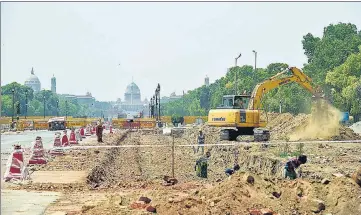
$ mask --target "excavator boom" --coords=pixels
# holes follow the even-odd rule
[[[293,82],[295,82],[299,84],[314,95],[315,97],[319,97],[319,93],[311,86],[312,79],[309,77],[299,69],[295,67],[290,67],[285,71],[281,72],[261,83],[257,84],[253,92],[252,91],[251,99],[249,103],[248,109],[253,110],[257,110],[261,109],[261,100],[264,94],[271,90],[279,87],[280,86]],[[279,77],[287,72],[287,71],[291,71],[292,75],[287,77],[279,78]]]

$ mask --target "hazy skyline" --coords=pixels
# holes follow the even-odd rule
[[[50,90],[50,80],[54,73],[57,80],[57,93],[84,94],[89,90],[97,100],[106,101],[124,99],[124,92],[133,77],[142,94],[142,98],[151,98],[158,82],[161,86],[161,96],[168,95],[174,91],[178,94],[199,87],[207,74],[211,83],[226,74],[226,69],[234,65],[234,58],[241,52],[242,56],[238,61],[238,65],[254,65],[254,55],[251,50],[257,50],[257,67],[266,67],[269,63],[282,62],[301,68],[306,61],[301,41],[303,36],[309,32],[317,36],[322,36],[323,28],[332,23],[351,22],[361,30],[361,2],[318,3],[314,2],[303,3],[281,2],[266,3],[262,2],[188,3],[165,2],[161,3],[128,3],[114,2],[78,3],[44,2],[20,3],[1,3],[1,81],[2,85],[16,81],[22,84],[29,77],[32,66],[41,83],[41,87]]]

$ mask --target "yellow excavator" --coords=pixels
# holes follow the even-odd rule
[[[311,84],[312,80],[298,68],[294,67],[291,67],[286,70],[277,74],[261,83],[257,84],[251,95],[224,95],[222,101],[222,105],[209,111],[208,118],[208,126],[219,127],[225,128],[221,132],[221,140],[228,140],[232,141],[236,140],[239,135],[253,135],[255,141],[268,141],[270,138],[270,130],[265,129],[267,122],[261,119],[262,104],[261,103],[263,95],[269,91],[283,85],[294,82],[299,84],[313,94],[313,98],[325,97],[319,93],[322,91],[318,88],[313,88]],[[280,77],[290,71],[292,75],[285,77]]]

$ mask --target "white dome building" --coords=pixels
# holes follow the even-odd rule
[[[119,99],[117,102],[117,105],[116,105],[119,110],[120,111],[131,114],[132,113],[138,113],[141,111],[148,110],[148,101],[146,98],[143,102],[141,99],[141,92],[138,86],[133,82],[131,82],[126,88],[124,95],[124,99],[123,101]]]
[[[141,102],[141,95],[139,87],[133,82],[127,86],[124,96],[125,98],[125,103],[132,104],[140,104]]]
[[[24,85],[30,87],[35,91],[33,92],[39,92],[41,88],[41,84],[39,79],[38,78],[34,73],[34,72],[33,68],[32,68],[30,77],[25,81]]]

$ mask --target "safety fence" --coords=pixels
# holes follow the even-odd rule
[[[31,130],[45,130],[49,129],[49,124],[47,120],[18,120],[20,121],[15,121],[16,123],[16,128],[18,131]],[[97,124],[98,120],[66,120],[65,123],[66,127],[71,128],[77,128],[84,127],[90,124],[94,126],[95,125]],[[3,126],[9,128],[10,128],[10,123],[6,123],[8,124],[1,124],[2,128]]]
[[[130,129],[128,128],[134,129],[151,128],[155,128],[156,126],[156,121],[152,119],[141,118],[139,119],[134,119],[133,122],[128,122],[127,119],[118,119],[112,120],[112,124],[114,128],[125,129]]]
[[[111,122],[114,127],[122,129],[135,128],[141,129],[144,128],[156,128],[156,118],[135,118],[132,123],[128,122],[126,118],[121,118],[119,119],[112,119]],[[19,120],[15,120],[16,125],[16,129],[21,131],[24,130],[43,130],[49,128],[48,120],[53,117],[40,118],[40,117],[31,116],[26,118],[28,119],[20,118]],[[68,117],[65,123],[68,128],[74,127],[75,128],[84,127],[90,124],[95,126],[99,120],[98,118],[78,118]],[[201,124],[207,121],[207,116],[184,116],[184,124],[192,124],[194,123]],[[9,129],[12,121],[11,117],[2,117],[0,120],[0,129]],[[172,123],[171,116],[160,116],[160,121],[164,123]]]

